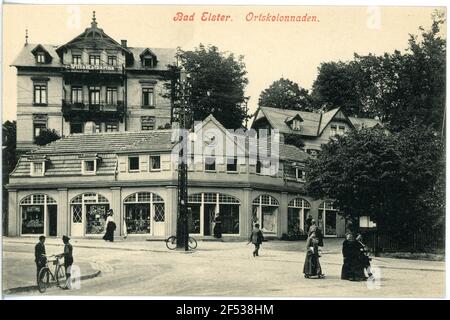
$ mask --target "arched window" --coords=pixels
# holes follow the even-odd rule
[[[194,234],[207,235],[213,235],[215,225],[218,216],[220,218],[222,233],[227,234],[239,234],[239,222],[240,202],[238,198],[227,194],[219,193],[198,193],[196,194],[190,194],[188,198],[189,208],[189,232]]]
[[[106,214],[110,207],[108,199],[104,196],[100,194],[92,192],[76,195],[70,202],[71,206],[72,223],[71,224],[71,236],[82,236],[85,234],[102,234],[105,229]],[[115,219],[118,219],[116,215]]]
[[[266,194],[264,194],[259,196],[253,200],[253,208],[252,212],[254,224],[258,223],[264,232],[268,233],[277,234],[277,224],[278,208],[279,204],[278,200],[271,196]]]
[[[165,207],[164,200],[157,194],[150,192],[138,192],[128,196],[124,199],[125,215],[125,222],[128,234],[147,234],[160,236],[164,236]]]
[[[305,222],[307,218],[310,213],[311,206],[309,202],[302,198],[294,198],[289,202],[288,207],[288,233],[294,235],[307,234],[308,230],[306,230],[308,226],[305,226]]]
[[[51,236],[56,236],[56,230],[57,226],[56,222],[57,216],[56,206],[57,202],[51,197],[45,194],[33,194],[25,197],[20,201],[21,219],[21,234],[47,234]]]
[[[319,205],[318,220],[318,226],[324,231],[324,235],[331,236],[337,236],[337,231],[336,229],[337,225],[337,217],[338,209],[334,206],[334,202],[330,200],[326,200]]]

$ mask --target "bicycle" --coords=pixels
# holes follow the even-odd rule
[[[64,283],[66,279],[66,275],[64,265],[60,263],[61,255],[52,255],[47,258],[55,257],[55,260],[50,261],[47,259],[45,263],[45,266],[40,269],[38,276],[38,288],[40,293],[44,293],[49,286],[50,282],[50,277],[51,275],[52,281],[56,281],[57,285],[60,286],[60,283]],[[54,274],[50,271],[49,262],[52,262],[53,265],[55,265],[55,269]]]
[[[177,245],[177,237],[175,236],[171,236],[165,240],[167,248],[170,250],[172,250],[176,249]],[[196,249],[197,245],[197,241],[193,238],[189,236],[188,239],[188,247],[191,249]]]

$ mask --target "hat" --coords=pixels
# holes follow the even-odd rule
[[[68,236],[64,235],[63,234],[62,240],[65,242],[69,241],[70,239]]]
[[[42,234],[39,238],[39,240],[44,240],[47,238],[43,235]]]

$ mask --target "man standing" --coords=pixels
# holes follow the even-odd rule
[[[73,248],[71,244],[69,243],[70,239],[70,238],[65,235],[62,238],[64,245],[64,252],[61,256],[65,257],[64,258],[64,262],[66,277],[66,283],[64,288],[62,289],[71,289],[71,283],[72,281],[71,276],[71,272],[73,261]]]
[[[41,269],[45,266],[46,260],[46,256],[45,241],[46,237],[42,235],[42,236],[39,237],[39,241],[35,246],[35,261],[37,270],[36,275],[36,279],[38,280],[39,273]]]

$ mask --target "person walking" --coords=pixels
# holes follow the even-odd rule
[[[347,233],[346,238],[343,243],[342,249],[343,259],[343,264],[341,272],[341,279],[343,280],[358,281],[365,280],[364,272],[361,267],[360,254],[360,248],[352,233]]]
[[[116,228],[116,225],[114,221],[113,214],[113,210],[111,209],[109,209],[107,213],[107,215],[108,215],[105,223],[106,229],[105,235],[103,237],[104,240],[107,241],[113,242],[114,240],[114,232]]]
[[[319,254],[319,240],[315,232],[312,232],[307,240],[306,247],[307,250],[306,253],[305,261],[303,269],[304,277],[307,278],[315,277],[320,278],[324,278],[321,267],[319,259],[320,255]]]
[[[368,255],[369,251],[367,246],[362,242],[363,238],[361,234],[357,234],[356,239],[356,243],[359,249],[359,257],[360,262],[359,264],[362,269],[361,275],[365,277],[364,270],[366,271],[369,279],[371,280],[375,280],[375,279],[371,270],[371,262],[370,264],[371,259]]]
[[[64,287],[62,288],[68,290],[72,288],[71,283],[72,283],[72,279],[71,277],[72,273],[73,257],[73,248],[69,241],[71,240],[68,236],[64,235],[62,238],[64,245],[64,252],[59,256],[64,257],[64,264],[66,276],[66,282]]]
[[[264,239],[263,234],[259,227],[261,226],[259,224],[255,224],[255,226],[251,233],[248,244],[253,243],[254,247],[255,245],[255,250],[253,251],[253,255],[254,257],[259,256],[259,252],[260,246],[262,243]]]
[[[45,266],[46,262],[46,254],[45,243],[46,237],[42,235],[39,237],[39,241],[35,246],[35,254],[36,274],[36,278],[38,282],[38,279],[40,270]]]

